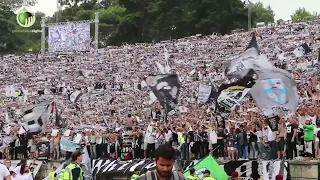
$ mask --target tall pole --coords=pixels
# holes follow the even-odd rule
[[[41,54],[44,55],[45,53],[45,41],[46,43],[45,36],[45,25],[46,27],[45,21],[46,21],[45,17],[42,17],[41,22],[41,30],[42,28],[41,35]]]
[[[250,31],[251,27],[251,16],[252,12],[251,14],[251,8],[249,0],[248,3],[248,31]]]
[[[94,20],[95,24],[95,38],[94,49],[97,50],[98,48],[99,34],[99,12],[96,12],[95,15],[95,22]]]
[[[168,98],[164,97],[164,107],[165,105],[164,110],[164,122],[167,123],[168,123],[168,119],[167,118],[168,114],[167,105],[167,99]]]
[[[56,3],[57,6],[57,10],[55,14],[56,22],[57,24],[59,17],[60,7],[61,5],[59,1],[60,0],[56,0],[57,5]]]

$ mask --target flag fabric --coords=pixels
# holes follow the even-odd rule
[[[276,68],[271,69],[254,69],[258,76],[258,79],[255,84],[250,91],[250,93],[258,106],[266,117],[272,117],[278,115],[282,115],[287,116],[295,113],[298,106],[298,102],[299,98],[298,93],[295,82],[290,73],[284,70]]]
[[[243,99],[253,86],[254,85],[257,78],[255,72],[251,69],[248,74],[246,76],[239,80],[235,82],[228,84],[224,84],[220,86],[218,92],[218,96],[216,100],[216,106],[215,104],[216,109],[220,112],[226,112],[226,113],[230,112],[235,109],[236,105],[240,105],[240,101]]]
[[[45,102],[42,102],[34,106],[27,108],[23,110],[23,126],[25,130],[29,133],[38,133],[42,131],[50,120],[50,118],[52,114],[52,107],[53,102],[49,101]]]
[[[103,106],[101,106],[102,117],[104,122],[107,127],[109,127],[108,122],[108,120],[107,120],[105,115],[104,112]]]
[[[280,117],[278,116],[273,116],[275,117],[267,118],[266,117],[265,121],[273,132],[279,131],[278,130],[278,124],[280,120]]]
[[[178,76],[175,74],[159,74],[161,75],[156,75],[150,76],[146,78],[146,82],[149,87],[154,94],[155,95],[162,106],[168,113],[174,109],[176,104],[178,103],[178,98],[180,91],[180,86]]]
[[[267,56],[265,55],[260,55],[259,52],[259,48],[257,44],[255,34],[253,34],[251,42],[250,42],[245,51],[245,52],[238,56],[228,61],[226,65],[225,66],[225,74],[227,77],[236,78],[241,78],[247,75],[250,69],[261,68],[273,68],[273,66],[268,60]]]
[[[259,47],[256,39],[256,35],[253,31],[252,36],[252,38],[250,42],[245,50],[247,50],[253,48],[257,50],[259,55]]]
[[[164,45],[164,54],[166,63],[164,69],[167,73],[170,73],[171,69],[170,65],[169,64],[169,55],[168,51]]]
[[[74,91],[70,96],[70,101],[76,103],[80,98],[82,94],[81,91],[77,90],[78,91]]]
[[[275,47],[277,54],[277,58],[282,61],[282,60],[286,60],[284,53],[284,51],[277,46],[275,46]]]
[[[167,73],[164,67],[163,68],[163,64],[162,66],[159,62],[156,62],[156,64],[158,68],[158,70],[159,70],[161,74],[166,74]]]
[[[157,97],[155,95],[151,90],[149,93],[149,98],[148,105],[149,105],[153,104],[156,100],[157,102]]]
[[[87,146],[83,147],[82,151],[83,155],[82,156],[82,160],[81,165],[85,166],[83,167],[85,168],[81,168],[83,169],[83,172],[85,179],[91,179],[92,175],[91,174],[91,169],[90,158],[87,148],[85,147]]]
[[[201,173],[205,170],[209,170],[210,172],[210,176],[218,180],[226,180],[228,179],[228,175],[227,174],[224,170],[215,160],[211,155],[209,155],[203,159],[197,163],[197,164],[192,167],[193,168],[195,169],[195,172],[200,179],[203,178],[203,173]],[[189,170],[183,173],[184,177],[188,177],[190,174]]]
[[[313,51],[312,50],[305,42],[304,44],[303,44],[295,49],[294,48],[293,54],[297,57],[301,57]]]

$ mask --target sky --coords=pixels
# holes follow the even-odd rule
[[[312,12],[316,12],[320,13],[320,0],[252,0],[250,1],[254,2],[261,1],[266,8],[269,4],[274,11],[275,15],[275,20],[281,19],[286,20],[290,20],[291,18],[290,17],[295,11],[301,7],[312,13]],[[52,16],[57,9],[57,8],[56,4],[57,0],[38,0],[38,4],[37,4],[33,7],[26,8],[30,11],[34,12],[39,11],[44,12],[47,16]]]

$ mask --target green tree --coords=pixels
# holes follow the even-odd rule
[[[26,6],[31,6],[35,5],[38,1],[39,0],[1,0],[0,3],[0,5],[4,5],[8,7],[12,10],[16,10],[21,7]]]
[[[1,23],[0,30],[0,53],[10,53],[14,52],[18,50],[19,46],[23,44],[23,41],[18,38],[17,34],[11,32],[16,28],[16,21],[12,21],[13,18],[14,20],[15,14],[11,11],[11,7],[2,5],[0,5],[0,25]]]
[[[125,42],[127,43],[148,42],[156,42],[164,40],[173,39],[199,34],[208,35],[214,32],[223,34],[228,33],[235,29],[246,29],[248,26],[248,7],[240,0],[177,0],[93,0],[90,2],[83,0],[71,0],[69,1],[62,1],[66,7],[64,10],[57,12],[47,20],[48,23],[87,20],[93,19],[95,12],[99,12],[99,38],[100,46],[111,45],[120,45]],[[250,4],[252,11],[252,24],[263,21],[264,23],[274,22],[274,14],[270,6],[265,8],[260,3],[255,4]],[[34,34],[15,34],[14,36],[23,42],[17,47],[19,51],[27,51],[31,46],[34,51],[40,49],[40,45],[41,33]],[[36,15],[38,20],[32,29],[40,29],[40,19],[43,14],[37,13]],[[16,25],[15,15],[11,15],[11,19],[5,19],[7,24]],[[90,35],[94,35],[93,29]],[[3,39],[7,37],[0,35]],[[19,0],[12,0],[16,2]],[[30,2],[36,0],[29,0]]]
[[[317,16],[313,14],[312,14],[309,12],[304,8],[299,8],[298,11],[297,9],[293,15],[291,15],[291,19],[294,23],[295,22],[310,21],[318,19],[317,18]]]
[[[266,24],[275,22],[274,21],[274,16],[275,16],[273,11],[270,5],[265,8],[261,2],[259,2],[254,4],[252,3],[249,5],[252,10],[253,18],[254,16],[252,23],[253,21],[253,26],[260,22],[264,22]]]
[[[277,24],[280,25],[285,22],[283,19],[279,19],[278,21],[277,19]]]

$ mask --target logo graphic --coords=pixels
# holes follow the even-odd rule
[[[36,19],[36,17],[31,13],[25,10],[21,10],[17,15],[16,20],[17,18],[17,23],[22,27],[26,28],[30,27],[35,23]]]
[[[284,84],[281,79],[269,79],[265,80],[262,80],[261,82],[264,88],[265,92],[269,97],[271,99],[281,105],[283,105],[287,103],[288,102],[287,93],[286,88],[285,90]]]

